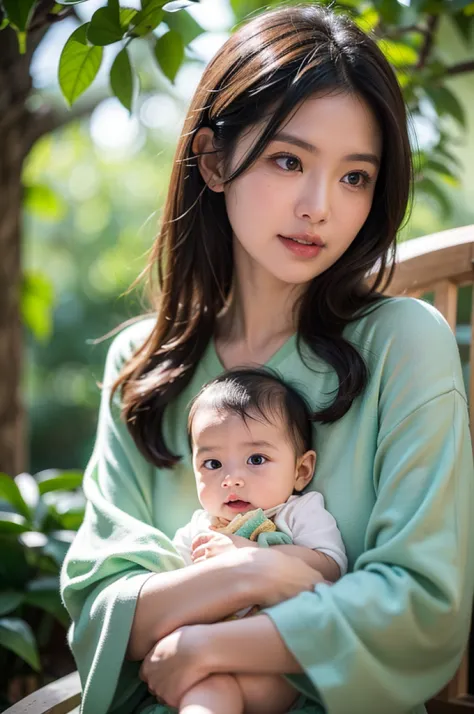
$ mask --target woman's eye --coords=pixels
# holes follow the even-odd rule
[[[353,187],[358,188],[365,188],[372,180],[370,176],[367,172],[363,171],[355,171],[347,174],[344,178],[348,179],[345,183]]]
[[[203,464],[204,467],[209,469],[210,470],[215,470],[221,468],[222,465],[220,461],[216,459],[207,459]]]
[[[293,172],[301,167],[300,161],[297,157],[290,155],[281,155],[272,158],[278,166],[284,170],[288,172]]]
[[[254,454],[249,457],[248,462],[252,465],[256,466],[263,465],[266,461],[267,460],[263,455],[259,454]]]

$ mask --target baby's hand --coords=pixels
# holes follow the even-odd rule
[[[203,561],[232,549],[246,547],[251,547],[257,545],[247,539],[240,536],[231,535],[227,535],[220,533],[207,533],[196,536],[193,540],[191,546],[191,557],[194,563]]]

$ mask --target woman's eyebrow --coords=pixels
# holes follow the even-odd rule
[[[295,145],[313,154],[317,154],[320,150],[310,143],[304,140],[285,132],[278,132],[272,139],[272,141],[281,141]],[[374,153],[352,153],[343,157],[343,161],[361,161],[373,164],[376,168],[380,168],[380,160]]]

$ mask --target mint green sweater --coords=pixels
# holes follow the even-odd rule
[[[291,679],[313,702],[300,711],[339,714],[418,714],[425,711],[423,704],[454,675],[466,644],[473,596],[473,466],[466,400],[457,346],[449,327],[440,314],[424,302],[409,298],[393,298],[346,328],[345,335],[360,351],[368,364],[369,380],[363,395],[356,399],[348,413],[336,423],[314,426],[315,447],[318,454],[316,474],[310,487],[321,492],[342,533],[349,561],[349,572],[333,586],[322,585],[265,611],[306,673]],[[211,341],[187,389],[166,409],[164,435],[170,450],[185,456],[175,470],[156,469],[142,457],[119,417],[118,395],[109,407],[109,389],[122,365],[151,330],[153,322],[149,317],[122,331],[114,340],[107,357],[96,444],[85,474],[84,489],[88,501],[84,521],[66,557],[61,576],[61,595],[73,621],[67,638],[77,662],[83,688],[83,714],[130,713],[148,694],[138,675],[139,663],[124,660],[138,592],[151,571],[160,572],[184,566],[170,539],[198,506],[186,433],[187,404],[201,386],[224,370]],[[332,400],[337,381],[334,372],[304,345],[305,364],[298,355],[295,335],[266,363],[302,390],[315,410]],[[145,710],[158,714],[169,710],[156,703]]]

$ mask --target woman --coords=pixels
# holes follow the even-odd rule
[[[393,72],[374,42],[347,19],[311,4],[266,11],[239,29],[211,61],[193,98],[179,143],[161,229],[149,263],[153,315],[123,330],[112,343],[107,360],[96,446],[85,475],[86,517],[64,563],[61,584],[64,601],[73,620],[69,639],[83,682],[83,714],[167,711],[186,690],[211,674],[286,675],[301,693],[300,712],[415,714],[452,677],[461,659],[468,632],[473,591],[473,564],[467,553],[472,534],[472,458],[466,402],[456,343],[445,321],[435,309],[417,299],[384,299],[379,294],[410,193],[411,167],[404,103]],[[322,583],[310,568],[270,549],[243,549],[185,568],[169,539],[197,507],[186,430],[187,405],[204,383],[228,367],[264,363],[299,384],[314,412],[314,433],[318,464],[311,488],[320,491],[337,522],[347,549],[351,571],[332,586]],[[216,622],[238,609],[257,603],[267,609],[261,614],[241,621]]]

